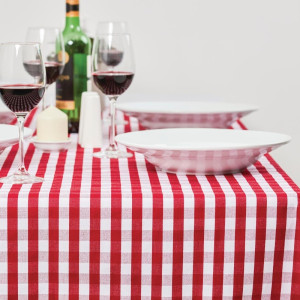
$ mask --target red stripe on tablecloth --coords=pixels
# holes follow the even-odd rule
[[[276,170],[277,172],[281,174],[284,179],[290,186],[298,195],[299,198],[300,196],[300,189],[294,182],[286,173],[278,164],[271,156],[272,155],[266,154],[265,156],[273,166]]]
[[[148,173],[149,179],[151,186],[153,198],[153,212],[152,220],[153,218],[152,227],[152,264],[151,287],[151,299],[160,299],[162,290],[162,251],[163,229],[163,197],[162,190],[158,176],[155,168],[153,165],[146,161],[146,168]]]
[[[136,162],[135,153],[133,157],[128,159],[128,166],[130,178],[132,195],[132,231],[131,272],[131,299],[141,299],[141,280],[142,258],[142,230],[143,208],[142,190],[138,171]],[[124,114],[124,120],[128,122],[125,126],[125,132],[131,132],[130,122],[130,118]]]
[[[97,158],[93,157],[92,166],[91,196],[90,197],[90,241],[89,272],[89,300],[98,300],[100,296],[100,225],[101,207],[100,203],[101,199],[101,167],[100,169],[101,161]],[[100,149],[94,149],[94,153],[100,151]]]
[[[300,219],[300,208],[299,204],[300,200],[300,189],[282,169],[274,160],[269,154],[265,155],[265,156],[280,174],[281,174],[284,179],[297,194],[298,196],[297,220],[296,229],[295,241],[294,252],[293,273],[292,282],[292,291],[291,293],[292,299],[296,299],[300,298],[300,273],[296,271],[300,269],[300,222],[298,222]],[[238,122],[239,126],[243,129],[247,129],[240,120]],[[276,292],[272,289],[273,293],[277,293],[280,287],[276,286]],[[283,268],[278,265],[278,262],[276,262],[276,268]],[[283,233],[283,228],[280,228],[281,234]],[[285,208],[282,213],[285,214]],[[281,214],[280,218],[284,217]],[[283,245],[278,245],[279,248]],[[278,274],[274,277],[277,278]],[[280,273],[280,278],[282,275]],[[277,230],[276,235],[277,237]],[[274,261],[275,263],[275,256]],[[283,251],[284,253],[284,248]]]
[[[26,119],[25,124],[26,128],[28,126],[34,125],[32,124],[31,124],[35,115],[38,111],[38,107],[36,106],[28,115]]]
[[[7,271],[8,289],[8,299],[18,299],[18,195],[22,185],[13,185],[8,195],[7,206],[7,259],[8,267]],[[18,152],[18,145],[14,145],[11,149],[6,159],[1,168],[0,177],[4,177],[8,175],[9,170],[10,170]],[[33,151],[28,151],[25,156],[25,164],[29,163],[33,155]],[[26,119],[25,126],[29,126],[31,120]],[[0,188],[3,186],[0,182]]]
[[[265,193],[261,187],[256,180],[248,170],[246,170],[242,173],[256,195],[257,199],[256,216],[256,222],[255,245],[254,272],[253,283],[253,287],[252,298],[253,300],[261,298],[262,291],[263,277],[264,259],[265,253],[266,228],[267,204],[267,198]]]
[[[299,204],[300,198],[299,194],[298,197],[297,218],[295,237],[294,255],[293,264],[292,286],[291,289],[291,298],[292,300],[296,300],[300,299],[300,206]]]
[[[58,299],[59,287],[59,197],[63,178],[65,165],[66,161],[67,152],[61,152],[59,155],[56,166],[55,173],[49,195],[49,253],[48,259],[49,261],[48,269],[49,273],[49,299],[54,300]]]
[[[23,185],[12,185],[11,189],[8,195],[7,206],[7,256],[8,270],[7,268],[8,276],[8,299],[18,299],[18,198],[20,190]],[[31,144],[28,149],[25,156],[25,164],[27,167],[30,163],[34,152],[34,146]]]
[[[42,184],[43,183],[33,184],[28,195],[28,291],[29,299],[38,299],[39,292],[38,287],[38,283],[39,265],[38,267],[39,259],[39,250],[38,245],[39,237],[38,216],[39,218],[38,209],[39,205],[38,204],[39,194]],[[46,170],[49,158],[49,153],[43,153],[41,158],[39,164],[36,176],[40,177],[44,177]]]
[[[110,271],[110,299],[120,299],[121,273],[121,231],[122,209],[122,201],[121,184],[120,175],[119,164],[117,159],[110,159],[111,179],[111,248]]]
[[[224,261],[224,252],[225,230],[225,215],[226,211],[225,208],[226,206],[225,195],[220,185],[215,176],[206,176],[208,180],[215,195],[215,232],[214,243],[213,280],[213,299],[222,299],[223,295],[223,283]]]
[[[239,120],[237,120],[238,125],[244,130],[247,130],[247,127]]]
[[[292,300],[296,300],[300,299],[300,189],[289,177],[279,166],[273,159],[270,155],[266,155],[266,156],[272,164],[288,183],[291,187],[297,194],[298,196],[297,219],[296,223],[295,242],[294,251],[293,268],[292,283],[291,294],[291,298]]]
[[[20,185],[13,185],[8,195],[7,204],[7,263],[8,267],[7,269],[8,275],[7,273],[8,293],[8,299],[18,299],[18,195],[20,190],[22,186]]]
[[[174,208],[173,239],[173,259],[172,282],[172,299],[180,299],[182,296],[182,285],[183,263],[183,250],[184,228],[184,197],[180,183],[176,174],[167,173],[171,186],[174,198]]]
[[[202,299],[203,274],[204,245],[204,234],[205,224],[204,220],[205,216],[205,197],[203,191],[199,182],[196,176],[189,175],[187,177],[194,194],[194,199],[195,203],[194,210],[194,246],[193,253],[193,280],[192,299],[195,300]]]
[[[80,213],[80,194],[82,175],[84,149],[78,145],[77,148],[74,167],[72,182],[70,191],[69,214],[69,295],[71,299],[79,299],[79,251]]]
[[[234,271],[233,294],[233,298],[236,299],[241,298],[243,294],[244,274],[245,252],[245,243],[246,221],[246,196],[243,190],[240,185],[236,179],[233,175],[226,175],[225,177],[229,183],[236,196],[236,210],[235,239],[234,262]]]
[[[135,158],[135,154],[133,157],[128,159],[128,164],[130,176],[132,195],[132,242],[131,265],[131,299],[141,299],[141,277],[142,255],[142,226],[143,212],[142,207],[143,203],[142,198],[142,191]]]
[[[276,194],[277,196],[277,207],[276,230],[275,245],[274,258],[273,271],[272,284],[271,299],[280,299],[281,286],[282,282],[282,271],[284,254],[285,238],[286,233],[287,211],[287,195],[276,181],[263,165],[259,161],[255,164],[257,169],[269,184]]]
[[[18,151],[18,145],[14,145],[10,150],[2,166],[0,174],[0,178],[7,176],[10,169],[11,169],[13,162],[14,161]],[[1,188],[3,184],[1,182],[0,184],[0,188]]]
[[[159,178],[156,170],[154,166],[147,161],[145,161],[147,171],[151,187],[152,195],[153,199],[152,220],[152,256],[151,263],[152,261],[151,280],[151,299],[161,299],[162,289],[162,259],[163,227],[163,195],[161,186]],[[144,130],[144,129],[139,123],[139,130]]]
[[[270,162],[276,170],[278,172],[279,172],[284,179],[289,185],[296,193],[298,197],[297,218],[296,225],[295,240],[294,253],[292,278],[291,297],[292,300],[300,299],[300,204],[299,206],[300,200],[300,189],[294,182],[286,173],[269,154],[265,155],[265,156]]]

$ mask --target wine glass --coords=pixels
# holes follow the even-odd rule
[[[127,22],[121,21],[101,21],[97,23],[96,34],[96,35],[107,34],[124,34],[129,33],[128,28],[128,26]]]
[[[110,111],[111,121],[109,133],[109,147],[103,152],[93,154],[97,157],[118,158],[132,157],[131,153],[124,152],[119,150],[115,142],[115,104],[119,96],[125,92],[132,82],[134,75],[134,62],[131,38],[129,34],[97,34],[94,42],[92,58],[92,71],[93,79],[96,85],[101,91],[103,93],[108,96],[110,104]]]
[[[46,88],[57,80],[58,76],[62,73],[64,67],[65,61],[65,51],[63,37],[60,29],[56,28],[31,27],[27,29],[26,41],[40,43],[46,71]],[[36,60],[25,62],[26,70],[34,76]],[[45,97],[42,102],[42,109],[44,110],[46,108]]]
[[[128,29],[128,25],[127,22],[121,21],[102,21],[97,23],[96,31],[96,35],[107,34],[124,34],[129,33]],[[122,61],[116,56],[119,56],[123,55],[116,49],[111,49],[112,54],[115,54],[115,59],[114,59],[110,61],[111,65],[112,68]],[[116,118],[115,123],[117,125],[126,125],[128,122],[123,119],[120,119]],[[104,119],[105,123],[110,123],[110,112],[107,117],[107,118]]]
[[[35,43],[2,43],[0,46],[0,98],[9,109],[17,116],[19,129],[19,153],[20,161],[18,169],[13,175],[6,177],[0,178],[0,183],[8,183],[17,184],[43,182],[42,178],[36,177],[29,174],[26,169],[24,163],[24,149],[23,145],[24,125],[24,121],[27,115],[32,109],[38,105],[44,94],[46,83],[46,73],[39,44]],[[28,66],[25,64],[30,61],[35,61],[34,68],[34,72],[28,72]]]

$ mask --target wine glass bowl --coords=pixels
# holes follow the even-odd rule
[[[46,88],[57,80],[57,79],[62,72],[65,64],[65,54],[64,43],[61,31],[57,28],[32,27],[27,29],[26,41],[40,43],[41,47],[41,51],[44,58],[44,62],[46,71]],[[31,60],[24,63],[26,70],[33,76],[35,76],[36,66],[39,62],[36,60]],[[45,100],[43,102],[43,109],[46,107]]]
[[[97,157],[118,158],[130,157],[131,153],[120,151],[117,146],[114,140],[115,136],[115,104],[119,96],[127,90],[131,84],[134,76],[134,71],[135,71],[131,38],[129,34],[97,34],[96,38],[94,42],[92,60],[92,74],[95,85],[100,89],[102,93],[108,96],[110,103],[110,113],[111,121],[109,133],[109,147],[103,152],[93,154]]]
[[[108,50],[104,50],[101,52],[100,53],[100,57],[101,61],[109,67],[114,67],[120,64],[123,58],[123,52],[116,49],[112,49]]]
[[[123,21],[101,21],[97,23],[96,33],[97,37],[98,35],[109,34],[128,34],[129,32],[128,30],[128,26],[127,22]]]
[[[0,98],[13,113],[17,116],[19,129],[19,152],[20,162],[17,172],[12,175],[0,179],[0,183],[8,183],[17,184],[43,182],[42,178],[31,176],[27,171],[24,164],[24,147],[23,149],[24,124],[25,118],[30,111],[39,104],[44,95],[46,84],[46,75],[45,66],[43,62],[40,46],[38,43],[4,43],[0,45]],[[27,62],[34,62],[34,72],[29,72]]]

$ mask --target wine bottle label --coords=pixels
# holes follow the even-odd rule
[[[59,77],[57,81],[56,88],[56,106],[60,109],[69,110],[73,110],[75,109],[75,105],[73,87],[73,57],[69,56],[67,52],[66,54],[66,63],[63,72]]]
[[[79,17],[79,0],[66,0],[66,16],[69,17]]]
[[[59,76],[56,87],[56,106],[61,109],[68,110],[72,110],[79,109],[80,107],[81,96],[82,92],[87,91],[88,85],[87,80],[88,82],[89,57],[85,54],[81,54],[77,53],[69,57],[68,63],[66,63],[63,73]]]

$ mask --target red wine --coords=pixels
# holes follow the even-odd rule
[[[55,62],[45,62],[46,76],[46,81],[47,85],[49,85],[56,81],[56,80],[60,74],[62,68],[62,64]],[[23,63],[26,70],[31,76],[35,77],[40,76],[40,62],[38,61],[31,61]]]
[[[123,52],[115,49],[111,49],[106,51],[100,51],[101,59],[107,66],[111,66],[113,67],[119,65],[123,58]]]
[[[134,74],[130,72],[103,72],[99,72],[93,73],[93,78],[96,85],[104,94],[113,96],[114,95],[120,95],[125,92],[130,85],[133,79]]]
[[[56,62],[47,62],[45,63],[46,75],[46,79],[47,85],[49,85],[56,81],[61,72],[63,65]]]
[[[10,110],[16,113],[26,113],[32,110],[39,103],[42,98],[44,94],[45,88],[39,85],[27,85],[17,84],[15,85],[4,85],[0,86],[0,95],[4,102]]]

